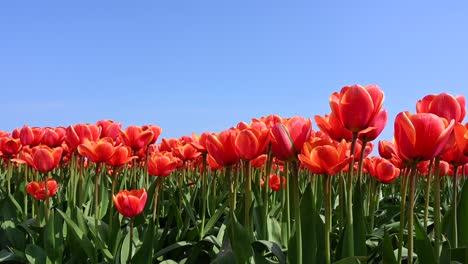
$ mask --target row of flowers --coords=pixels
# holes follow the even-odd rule
[[[19,180],[26,181],[25,190],[37,200],[45,200],[45,219],[49,221],[50,199],[59,191],[59,183],[71,182],[74,190],[71,196],[73,206],[81,208],[84,201],[79,198],[83,187],[83,170],[94,170],[94,207],[95,228],[99,226],[101,219],[99,204],[105,197],[97,197],[103,174],[111,180],[109,194],[118,211],[124,216],[132,219],[145,211],[148,198],[152,199],[150,218],[157,224],[159,220],[158,196],[166,187],[163,178],[173,175],[173,184],[179,187],[201,188],[201,201],[206,200],[208,186],[217,186],[214,182],[207,183],[209,175],[224,173],[229,203],[229,213],[226,217],[232,223],[241,215],[251,242],[267,231],[255,228],[252,208],[258,204],[266,208],[262,216],[264,224],[268,221],[271,196],[284,190],[287,199],[291,198],[293,209],[286,212],[295,214],[288,219],[288,239],[295,241],[282,244],[287,247],[289,260],[298,263],[303,261],[302,229],[300,203],[305,196],[307,183],[315,180],[303,175],[322,175],[324,199],[323,203],[325,252],[323,262],[329,263],[339,259],[336,249],[331,248],[330,236],[334,232],[332,210],[332,194],[339,198],[341,211],[339,230],[345,241],[340,249],[342,258],[360,255],[355,246],[353,196],[357,186],[368,189],[368,216],[377,209],[379,194],[377,185],[393,183],[400,175],[401,195],[400,233],[397,260],[401,262],[403,244],[408,248],[407,263],[413,262],[414,200],[418,175],[426,175],[427,186],[433,185],[434,193],[433,215],[435,258],[439,259],[442,242],[440,192],[441,176],[450,175],[456,196],[458,187],[457,176],[464,175],[468,168],[468,124],[462,124],[466,113],[464,97],[447,94],[428,95],[417,102],[415,115],[407,111],[397,114],[394,123],[394,137],[392,141],[382,140],[378,142],[379,157],[369,157],[374,147],[373,142],[387,125],[388,115],[383,106],[384,92],[376,85],[345,87],[330,96],[331,114],[313,117],[319,130],[312,130],[312,120],[299,116],[284,118],[274,115],[253,119],[250,123],[240,122],[236,126],[217,133],[208,132],[158,141],[162,129],[156,125],[132,126],[123,129],[122,124],[104,119],[94,124],[78,124],[65,127],[46,128],[24,126],[11,132],[0,132],[0,153],[6,174],[6,193],[15,194]],[[206,201],[200,208],[201,240],[204,236]],[[24,201],[24,216],[38,217],[32,206]],[[261,188],[261,199],[252,197],[252,184]],[[239,214],[237,197],[240,192],[243,197],[243,214]],[[403,230],[408,221],[406,244],[403,241]],[[13,171],[23,171],[25,176],[13,176]],[[451,206],[457,208],[457,196],[453,197]],[[428,211],[423,222],[427,229]],[[458,248],[456,238],[451,247]],[[340,188],[332,188],[332,183],[339,184]],[[128,190],[115,190],[126,185]],[[456,232],[457,222],[456,216],[453,224]],[[241,175],[240,184],[235,175]],[[148,197],[150,185],[154,188]],[[113,223],[111,210],[109,224]],[[178,205],[185,203],[181,197]],[[133,220],[129,228],[133,232]],[[66,174],[69,179],[60,179]],[[130,259],[133,252],[130,245]]]

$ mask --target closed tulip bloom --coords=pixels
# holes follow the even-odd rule
[[[27,193],[31,194],[36,200],[44,200],[48,197],[53,197],[56,193],[59,188],[58,184],[57,183],[53,178],[49,178],[48,180],[47,178],[47,188],[45,188],[46,184],[46,181],[36,182],[30,182],[26,187],[26,189]],[[47,191],[48,193],[45,192]]]
[[[464,127],[463,125],[458,123],[458,124],[455,125],[454,131],[454,135],[456,143],[459,147],[465,156],[468,156],[468,122]]]
[[[281,188],[281,186],[285,187],[286,183],[286,179],[275,174],[270,174],[269,185],[270,189],[275,192],[278,192]]]
[[[20,133],[19,137],[23,146],[27,146],[32,147],[39,145],[41,142],[42,137],[44,132],[42,128],[38,127],[34,127],[32,128],[26,125],[25,124],[21,130],[20,129]]]
[[[231,129],[220,132],[222,133],[208,135],[206,142],[206,147],[208,152],[216,162],[218,164],[222,166],[232,165],[238,162],[240,159],[235,150],[235,140],[238,132],[234,129]]]
[[[250,160],[254,159],[263,154],[265,151],[268,141],[269,134],[269,130],[265,128],[264,130],[257,130],[250,128],[245,129],[240,131],[237,135],[235,142],[235,150],[239,157],[243,159]]]
[[[96,122],[96,125],[101,129],[101,133],[100,138],[106,137],[110,137],[111,138],[115,141],[117,141],[118,137],[119,137],[121,128],[122,128],[122,124],[111,120],[101,120]]]
[[[91,141],[86,141],[85,143],[78,146],[78,151],[82,156],[87,157],[91,161],[97,163],[102,162],[106,162],[114,155],[115,149],[113,141],[111,138],[106,137],[98,140],[97,142]]]
[[[178,165],[178,159],[173,156],[170,152],[163,152],[165,153],[158,152],[155,152],[151,153],[147,162],[149,176],[153,176],[166,177],[170,175],[177,167]]]
[[[394,144],[393,142],[385,140],[382,140],[378,142],[378,149],[379,155],[383,158],[387,159],[391,159],[392,157],[397,155]]]
[[[44,130],[41,141],[41,143],[50,147],[56,147],[61,146],[65,138],[66,134],[66,129],[62,127],[58,127],[54,128],[46,127]]]
[[[345,140],[342,140],[337,146],[331,142],[326,140],[321,140],[313,143],[307,142],[304,147],[302,154],[299,154],[299,159],[304,166],[312,172],[318,174],[322,174],[333,175],[341,171],[349,164],[351,157],[347,155],[348,150],[347,145]]]
[[[442,93],[437,95],[435,94],[427,95],[422,99],[418,101],[416,105],[416,109],[418,113],[432,113],[448,120],[449,121],[453,119],[456,122],[462,122],[466,114],[465,103],[465,98],[461,95],[453,96],[446,93]]]
[[[117,209],[123,216],[127,217],[132,218],[142,213],[146,204],[147,198],[147,191],[143,188],[138,190],[129,190],[131,191],[123,190],[116,194],[118,195],[113,195],[113,200],[115,205]]]
[[[286,121],[285,124],[281,123],[276,123],[271,129],[271,134],[272,152],[274,156],[280,160],[284,161],[297,159],[297,156],[301,151],[304,144],[309,137],[311,132],[311,121],[312,120],[297,116]]]
[[[91,141],[95,142],[100,138],[101,128],[94,124],[78,124],[67,127],[65,140],[70,148],[72,150],[76,150],[80,144],[84,144],[87,141]]]
[[[386,115],[386,111],[382,109],[384,98],[383,91],[376,85],[368,85],[364,87],[360,85],[344,86],[339,93],[337,92],[333,93],[330,99],[330,106],[333,112],[342,123],[345,128],[355,133],[364,131],[369,132],[375,129],[380,129],[376,127],[371,126],[376,124],[375,118],[383,120],[382,116]]]
[[[60,147],[54,148],[50,148],[44,145],[38,145],[40,146],[33,147],[30,152],[23,151],[22,159],[29,165],[37,171],[42,172],[48,172],[52,170],[57,167],[62,157],[63,149]]]
[[[388,184],[394,181],[399,175],[400,169],[396,167],[389,161],[385,159],[378,157],[374,157],[365,160],[365,166],[370,175],[380,181],[381,183]]]
[[[400,112],[395,119],[394,129],[395,137],[395,145],[398,156],[405,162],[410,162],[428,160],[432,159],[440,153],[448,141],[454,127],[454,119],[449,123],[444,119],[429,113],[421,113],[412,115],[408,112]]]
[[[151,130],[153,132],[153,136],[150,142],[150,144],[154,144],[157,140],[162,132],[162,128],[158,126],[154,125],[145,125],[141,127],[143,128],[141,129],[146,130]]]

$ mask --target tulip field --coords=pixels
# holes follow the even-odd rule
[[[330,94],[330,114],[311,118],[298,116],[288,118],[272,115],[238,123],[223,131],[189,135],[179,138],[163,138],[163,128],[156,125],[128,126],[107,119],[91,124],[77,124],[61,127],[32,127],[25,125],[12,131],[0,131],[0,262],[9,263],[343,263],[468,263],[468,185],[465,178],[468,173],[468,123],[463,123],[466,112],[464,96],[444,93],[422,96],[413,109],[404,109],[390,122],[384,103],[384,92],[376,85],[352,85]],[[393,127],[393,139],[375,141],[386,126]]]

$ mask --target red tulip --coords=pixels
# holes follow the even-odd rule
[[[30,182],[26,187],[26,189],[27,193],[31,194],[37,200],[44,200],[48,197],[53,197],[59,188],[58,184],[57,183],[53,178],[49,178],[45,181],[37,182]],[[45,185],[46,187],[46,182],[47,180],[47,189],[46,191]]]
[[[184,144],[186,145],[179,144],[178,146],[172,149],[172,152],[175,156],[183,161],[187,161],[196,159],[197,157],[201,155],[201,154],[193,145],[189,144]]]
[[[454,135],[456,143],[465,156],[468,156],[468,122],[464,127],[463,125],[458,123],[458,124],[455,125],[454,130]]]
[[[26,125],[24,125],[20,132],[20,133],[19,137],[23,146],[28,146],[33,147],[39,145],[41,141],[44,132],[42,128],[38,127],[34,127],[32,128]]]
[[[154,176],[165,177],[169,176],[177,167],[178,165],[178,159],[174,157],[173,156],[170,152],[163,152],[165,153],[157,152],[153,152],[148,159],[148,172],[150,176]]]
[[[381,140],[380,142],[379,140],[378,147],[379,155],[384,158],[386,159],[390,159],[394,156],[398,156],[397,155],[394,144],[393,142],[385,140]]]
[[[345,128],[341,122],[336,116],[336,114],[332,112],[330,115],[325,115],[325,117],[320,117],[322,116],[316,115],[314,118],[317,125],[321,131],[325,133],[332,139],[336,141],[340,141],[344,139],[349,142],[352,140],[353,136],[351,131]]]
[[[453,119],[456,122],[462,122],[464,118],[466,113],[465,104],[465,100],[464,96],[460,95],[455,97],[446,93],[442,93],[437,95],[435,94],[428,95],[423,98],[417,102],[416,107],[418,113],[432,113],[448,120],[449,121]]]
[[[336,146],[332,142],[324,140],[320,140],[313,143],[307,142],[304,146],[302,154],[299,154],[299,159],[304,166],[308,169],[314,173],[321,174],[333,175],[344,169],[348,165],[350,161],[351,157],[347,155],[348,150],[347,145],[345,140],[343,140]]]
[[[207,153],[206,144],[206,140],[209,135],[211,135],[211,133],[207,132],[205,132],[198,136],[194,133],[193,132],[192,137],[193,141],[189,143],[194,146],[199,152],[203,153]]]
[[[392,182],[399,176],[400,170],[400,169],[396,167],[389,161],[385,159],[378,157],[373,157],[365,160],[365,164],[368,171],[371,176],[377,179],[381,182],[387,184],[388,184]]]
[[[132,218],[142,213],[144,209],[147,199],[147,191],[143,188],[139,190],[129,190],[131,191],[123,190],[116,194],[118,195],[113,195],[113,200],[115,205],[117,209],[123,216],[127,217]]]
[[[272,174],[268,177],[270,177],[269,182],[269,186],[272,191],[278,192],[281,188],[281,186],[285,187],[286,183],[286,179],[275,174]]]
[[[19,152],[22,147],[20,140],[21,139],[15,139],[11,137],[5,136],[1,137],[0,138],[0,155],[10,157],[14,156]]]
[[[54,128],[46,127],[43,131],[42,139],[41,140],[42,144],[46,145],[50,147],[56,147],[61,146],[65,138],[66,134],[66,129],[62,127],[58,127]]]
[[[92,141],[88,141],[78,146],[78,151],[82,156],[87,157],[91,161],[96,163],[103,162],[108,162],[115,152],[114,141],[110,138],[106,137],[98,140],[97,142]]]
[[[130,126],[125,129],[125,131],[121,131],[120,134],[122,140],[124,144],[130,147],[134,150],[137,151],[148,145],[152,142],[154,135],[153,131],[150,129],[143,129],[142,127],[136,126]]]
[[[241,130],[237,135],[234,144],[235,150],[238,156],[243,159],[251,160],[256,158],[264,153],[268,143],[269,134],[269,130],[265,125],[264,129],[260,129],[248,128]]]
[[[222,166],[232,165],[238,162],[240,158],[235,151],[235,141],[237,134],[237,130],[233,129],[225,130],[218,134],[212,134],[207,136],[206,142],[206,146],[208,153],[212,156],[216,163]]]
[[[448,125],[446,120],[439,117],[433,114],[427,113],[422,113],[413,115],[408,112],[400,112],[395,119],[395,145],[398,155],[403,161],[410,162],[426,160],[429,160],[437,156],[445,146],[453,130],[455,124],[453,119]]]
[[[369,85],[365,87],[358,85],[354,85],[350,86],[346,86],[341,89],[340,93],[334,92],[330,98],[330,106],[333,112],[342,123],[345,128],[353,132],[369,132],[373,130],[380,130],[381,123],[373,119],[377,119],[384,120],[383,116],[386,115],[385,110],[381,109],[384,101],[384,95],[381,89],[376,85]],[[378,123],[379,127],[372,127]]]
[[[311,121],[312,120],[297,116],[290,119],[286,120],[285,124],[280,123],[276,123],[271,129],[271,133],[272,153],[279,159],[284,161],[288,160],[297,159],[297,155],[300,153],[305,142],[308,139],[311,132]]]
[[[96,125],[101,129],[101,133],[100,138],[106,137],[110,137],[111,138],[115,141],[117,141],[122,125],[121,123],[115,122],[111,120],[101,120],[96,122]]]
[[[151,130],[153,132],[153,136],[149,144],[154,144],[156,142],[160,135],[162,131],[162,128],[158,126],[154,125],[145,125],[141,127],[143,128],[141,129],[146,130]]]
[[[67,127],[65,140],[69,146],[71,150],[77,149],[80,144],[84,144],[87,140],[88,141],[96,142],[100,137],[101,130],[97,125],[91,124],[78,124],[71,126]]]
[[[114,153],[106,162],[107,164],[114,167],[121,167],[136,158],[138,158],[136,156],[132,156],[132,152],[130,148],[126,146],[118,146],[114,148]]]
[[[40,145],[32,148],[30,153],[26,151],[23,151],[22,159],[29,165],[37,171],[42,172],[48,172],[52,170],[57,167],[62,157],[63,149],[60,147],[54,148],[52,149],[44,145]]]

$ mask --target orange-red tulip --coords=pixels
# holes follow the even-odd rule
[[[326,134],[332,139],[336,141],[340,141],[344,139],[349,142],[352,140],[353,136],[351,131],[345,128],[344,127],[340,120],[336,117],[336,114],[332,112],[330,115],[326,115],[323,117],[316,115],[314,118],[315,121],[320,130]]]
[[[44,131],[42,136],[41,143],[50,147],[56,147],[61,146],[65,138],[66,134],[66,129],[63,127],[59,127],[53,128],[47,127],[42,131]]]
[[[341,122],[345,128],[353,132],[369,132],[373,130],[379,130],[381,125],[380,122],[375,121],[376,118],[382,120],[387,119],[382,116],[386,115],[386,111],[382,107],[384,99],[383,91],[376,85],[368,85],[364,87],[357,85],[343,87],[339,93],[337,92],[333,93],[330,99],[330,106],[332,111]],[[378,122],[379,127],[372,127]]]
[[[206,146],[208,153],[212,156],[216,163],[222,166],[232,165],[238,162],[240,158],[235,151],[235,141],[237,134],[237,130],[233,129],[225,130],[218,134],[212,134],[207,136],[206,142]]]
[[[10,157],[14,156],[19,152],[22,147],[22,145],[20,141],[20,139],[15,139],[11,137],[5,136],[4,137],[0,137],[0,154],[4,156]]]
[[[60,147],[54,148],[50,148],[44,145],[40,145],[32,148],[30,153],[26,151],[23,151],[22,159],[29,165],[37,171],[42,172],[48,172],[52,170],[57,167],[62,157],[63,149]]]
[[[154,144],[156,142],[160,135],[162,131],[162,128],[158,126],[154,125],[145,125],[141,127],[143,128],[141,129],[146,130],[151,130],[153,132],[153,136],[149,144]]]
[[[132,156],[132,152],[130,148],[127,146],[118,146],[114,148],[114,153],[106,162],[107,164],[114,167],[120,167],[128,163],[134,159],[138,157]]]
[[[152,142],[154,135],[153,131],[150,129],[143,129],[142,127],[136,126],[130,126],[125,129],[125,131],[120,131],[120,136],[124,144],[137,151],[148,145]]]
[[[101,120],[96,122],[96,125],[101,129],[101,133],[100,138],[106,137],[110,137],[111,138],[115,141],[117,141],[120,134],[120,131],[122,127],[122,124],[111,120]]]
[[[454,119],[449,123],[444,119],[436,115],[428,113],[421,113],[412,115],[408,112],[400,112],[395,119],[394,129],[395,137],[395,145],[398,156],[404,161],[409,162],[428,160],[432,159],[440,153],[448,141],[454,127]]]
[[[397,154],[393,142],[385,140],[382,140],[378,142],[378,147],[379,155],[383,158],[387,159],[391,159],[393,156],[397,156]]]
[[[53,197],[59,188],[58,184],[57,183],[53,178],[49,178],[48,180],[47,178],[47,189],[45,188],[46,184],[46,181],[36,182],[30,182],[26,187],[26,189],[27,193],[31,194],[36,200],[44,200],[48,197]]]
[[[465,156],[468,156],[468,122],[464,127],[463,125],[458,123],[458,124],[455,125],[454,131],[454,135],[456,143],[459,147]]]
[[[106,137],[98,140],[97,142],[92,141],[88,141],[78,146],[78,151],[82,156],[87,157],[91,161],[96,163],[103,162],[108,162],[115,152],[114,141],[110,138]]]
[[[309,138],[311,131],[311,120],[302,117],[296,116],[286,120],[285,124],[280,123],[276,123],[271,129],[271,134],[272,152],[274,156],[283,161],[297,159],[297,155],[300,153],[305,142]]]
[[[333,175],[344,169],[349,163],[351,158],[347,154],[348,150],[347,145],[345,140],[342,140],[337,146],[331,142],[326,140],[317,141],[312,143],[307,142],[304,146],[303,151],[298,157],[302,164],[308,169],[314,173],[321,174]]]
[[[154,176],[165,177],[169,176],[173,171],[177,168],[179,160],[173,156],[170,152],[163,152],[165,153],[158,152],[154,152],[150,154],[150,155],[147,162],[148,164],[148,172],[150,176]]]
[[[365,166],[369,174],[383,183],[388,184],[392,182],[399,176],[400,170],[400,169],[396,167],[389,161],[385,159],[378,157],[373,157],[365,160]]]
[[[84,144],[87,141],[91,141],[95,142],[99,139],[101,131],[97,125],[91,124],[77,124],[72,126],[67,127],[65,140],[69,146],[71,150],[77,149],[80,144]]]
[[[448,120],[449,121],[453,119],[456,122],[462,122],[464,118],[466,113],[465,104],[465,100],[464,96],[460,95],[456,96],[455,97],[446,93],[442,93],[437,95],[435,94],[427,95],[422,99],[418,101],[416,105],[416,109],[418,113],[432,113]]]
[[[123,190],[116,194],[118,195],[113,195],[113,200],[115,205],[117,209],[123,216],[127,217],[132,218],[142,213],[146,204],[147,198],[147,191],[143,188],[139,190],[129,190],[131,191]]]
[[[44,132],[42,128],[38,127],[34,127],[32,128],[26,125],[24,125],[20,132],[20,133],[19,137],[23,146],[27,146],[32,147],[39,145],[41,141]]]

